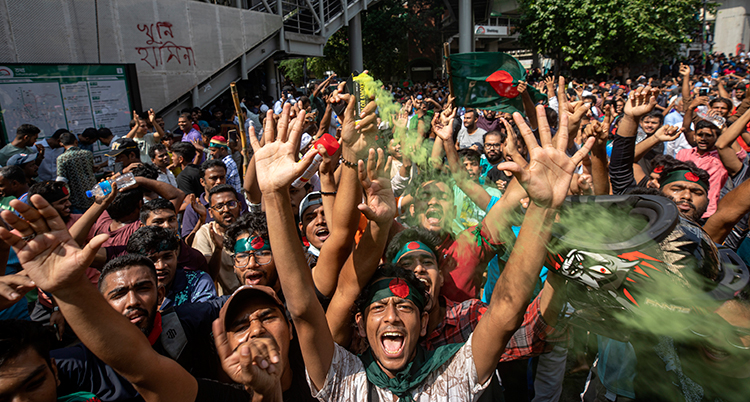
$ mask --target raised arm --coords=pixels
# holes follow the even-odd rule
[[[153,109],[149,109],[148,112],[149,120],[155,130],[154,135],[154,139],[157,143],[161,141],[162,138],[166,135],[164,131],[159,124],[156,123],[156,115]]]
[[[313,270],[313,277],[317,290],[329,298],[335,291],[340,271],[351,252],[354,240],[354,236],[360,220],[360,213],[357,208],[362,196],[362,191],[355,166],[358,160],[366,157],[370,145],[374,143],[374,131],[362,130],[363,126],[376,126],[376,117],[374,113],[377,106],[375,102],[370,102],[359,117],[361,120],[355,121],[355,98],[350,96],[342,96],[348,103],[345,113],[341,136],[341,155],[344,162],[339,180],[333,208],[337,215],[326,220],[330,231],[330,235],[323,245],[317,265]]]
[[[143,188],[154,192],[163,198],[171,202],[174,206],[175,210],[179,210],[185,195],[181,190],[167,183],[162,182],[144,177],[136,176],[135,179],[136,183]]]
[[[591,171],[594,193],[596,195],[608,195],[610,192],[610,186],[608,168],[608,160],[606,148],[609,129],[609,122],[606,121],[603,123],[592,121],[586,129],[587,138],[591,136],[596,138],[595,142],[591,150]]]
[[[390,181],[385,171],[385,165],[387,161],[381,148],[377,150],[377,163],[376,162],[376,152],[370,148],[366,172],[364,162],[360,161],[358,167],[360,180],[367,195],[367,203],[358,206],[368,219],[368,225],[362,238],[342,268],[337,288],[327,310],[326,314],[330,329],[335,341],[341,345],[347,345],[351,342],[352,326],[352,307],[356,299],[377,268],[384,250],[387,244],[389,232],[397,211],[396,202],[390,187]]]
[[[514,247],[503,272],[497,282],[490,305],[474,331],[472,341],[472,349],[479,382],[485,382],[492,374],[508,340],[522,323],[525,307],[528,303],[546,255],[546,246],[557,210],[566,197],[574,169],[593,146],[594,138],[590,138],[572,158],[566,156],[568,124],[567,114],[560,114],[560,129],[553,143],[543,106],[536,109],[539,123],[540,146],[531,130],[517,112],[513,116],[520,129],[529,150],[531,161],[524,170],[512,163],[501,164],[500,168],[513,171],[514,176],[525,188],[530,198],[530,204]]]
[[[690,67],[680,63],[679,72],[682,77],[681,94],[685,102],[689,102],[691,98],[690,79]]]
[[[92,206],[88,208],[84,214],[72,225],[69,231],[71,235],[78,245],[83,246],[88,239],[88,235],[91,229],[101,215],[111,204],[118,193],[117,184],[113,181],[111,184],[112,190],[109,194],[103,197],[96,197],[95,202]]]
[[[652,136],[648,137],[636,145],[635,149],[634,162],[638,162],[650,150],[660,143],[676,140],[682,132],[682,129],[675,126],[666,125],[662,125]]]
[[[40,196],[33,195],[31,201],[38,210],[20,202],[13,206],[26,220],[20,219],[11,213],[1,215],[15,229],[13,234],[4,228],[0,229],[0,237],[13,246],[23,267],[30,278],[41,288],[52,293],[65,319],[81,340],[95,355],[132,383],[146,401],[177,401],[194,400],[198,391],[197,381],[175,361],[156,352],[140,330],[112,308],[85,276],[85,270],[92,260],[96,251],[109,236],[105,235],[96,236],[82,249],[75,243],[55,209]],[[38,233],[34,238],[24,241],[16,234],[27,235],[33,232]]]
[[[532,130],[536,130],[538,126],[534,103],[531,98],[529,93],[527,90],[528,85],[526,81],[520,81],[517,87],[518,92],[521,94],[523,104],[525,113],[529,121]]]
[[[714,242],[719,244],[723,243],[736,224],[750,211],[750,180],[746,180],[741,184],[725,195],[718,203],[716,212],[708,219],[703,228],[709,235]]]
[[[746,131],[746,127],[750,119],[750,109],[744,113],[731,125],[725,128],[715,143],[721,161],[731,177],[735,175],[742,169],[743,162],[738,157],[736,152],[733,147],[737,139],[742,133]]]
[[[249,137],[255,154],[255,159],[258,175],[265,178],[259,183],[262,192],[266,211],[270,242],[287,307],[295,326],[307,372],[316,388],[322,387],[330,367],[334,351],[334,344],[323,309],[319,302],[315,293],[312,274],[307,264],[303,250],[297,238],[297,232],[291,206],[289,187],[294,180],[301,175],[312,162],[314,155],[314,151],[307,153],[299,162],[295,161],[299,146],[305,112],[303,110],[294,122],[289,120],[290,104],[285,104],[278,125],[278,138],[274,130],[266,130],[265,144],[262,148],[255,137]],[[346,114],[353,119],[353,110]]]

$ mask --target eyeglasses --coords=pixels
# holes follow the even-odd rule
[[[225,203],[215,205],[210,207],[212,209],[218,212],[224,209],[224,207],[228,207],[229,209],[233,209],[237,207],[238,205],[238,201],[229,201]]]
[[[249,263],[250,257],[254,257],[257,264],[260,265],[265,265],[270,263],[272,259],[272,251],[268,250],[259,250],[261,251],[249,252],[236,253],[233,255],[234,265],[240,268],[246,267]]]
[[[495,148],[499,149],[502,145],[503,144],[497,143],[485,143],[484,146],[484,148]]]

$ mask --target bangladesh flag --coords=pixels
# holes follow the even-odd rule
[[[475,52],[471,53],[450,54],[450,72],[456,105],[471,108],[484,109],[510,113],[517,112],[525,115],[521,96],[517,89],[518,82],[526,80],[526,73],[525,69],[518,60],[508,54],[497,52]],[[546,95],[542,94],[529,84],[526,90],[535,104],[546,99]]]

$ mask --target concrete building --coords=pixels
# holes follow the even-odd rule
[[[721,2],[716,14],[714,32],[714,42],[712,50],[714,52],[738,54],[743,51],[747,52],[750,45],[750,0],[728,0]]]

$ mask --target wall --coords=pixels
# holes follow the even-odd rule
[[[750,44],[750,11],[750,1],[746,0],[723,1],[717,12],[714,33],[715,39],[715,43],[713,47],[713,51],[728,54],[730,53],[737,54],[737,44],[744,44],[746,53]]]
[[[145,108],[160,109],[188,91],[282,27],[280,16],[209,4],[191,0],[0,0],[0,62],[29,63],[134,63],[137,69],[142,102]]]

